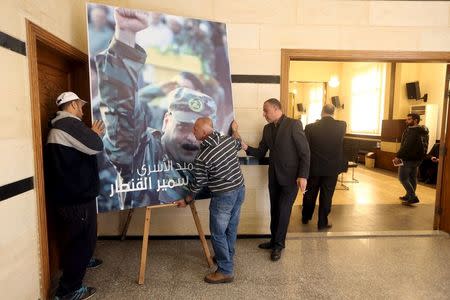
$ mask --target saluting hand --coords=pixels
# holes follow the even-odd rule
[[[144,29],[148,27],[148,15],[147,13],[135,10],[122,8],[116,8],[115,13],[116,27],[115,32],[115,36],[117,40],[129,46],[134,48],[136,43],[135,38],[137,32]]]
[[[148,27],[148,14],[144,12],[136,10],[123,8],[116,8],[115,13],[115,18],[117,27],[121,30],[131,31],[135,33]]]

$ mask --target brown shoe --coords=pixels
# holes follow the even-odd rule
[[[228,283],[232,282],[234,279],[234,277],[229,275],[226,275],[220,272],[218,272],[216,271],[205,276],[204,280],[205,282],[213,284]]]

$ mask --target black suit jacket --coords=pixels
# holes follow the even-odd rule
[[[309,147],[300,121],[289,118],[283,115],[280,120],[276,138],[273,140],[273,130],[275,130],[275,126],[272,122],[264,126],[262,139],[257,149],[249,146],[246,152],[248,155],[256,157],[260,159],[264,157],[269,149],[270,150],[269,159],[269,181],[273,183],[275,179],[281,185],[295,185],[297,177],[308,178],[309,171],[310,153]]]
[[[305,134],[308,141],[311,153],[310,172],[310,176],[332,176],[337,175],[345,169],[345,165],[343,153],[343,142],[346,131],[346,123],[327,116],[305,127]]]

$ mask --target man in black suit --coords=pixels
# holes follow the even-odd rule
[[[270,242],[259,245],[260,249],[272,249],[271,258],[274,262],[280,259],[282,250],[285,246],[285,240],[290,218],[292,206],[296,198],[299,188],[305,192],[309,170],[310,153],[308,144],[300,122],[291,118],[286,117],[281,110],[281,103],[276,99],[272,98],[265,101],[263,108],[263,115],[269,124],[264,126],[262,139],[258,148],[253,148],[243,143],[242,148],[246,151],[247,155],[254,156],[261,159],[265,156],[267,151],[270,150],[269,163],[269,187],[271,210],[271,222],[270,226],[271,234],[271,238]]]
[[[328,223],[328,216],[331,210],[332,199],[338,176],[344,169],[343,146],[343,142],[346,129],[346,122],[333,119],[335,107],[330,104],[325,104],[322,110],[321,119],[305,127],[305,134],[308,141],[311,153],[310,170],[306,192],[303,199],[302,223],[307,224],[312,218],[314,211],[317,197],[320,189],[319,204],[318,229],[321,230],[331,228],[331,224]]]

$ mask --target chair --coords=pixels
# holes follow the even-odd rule
[[[359,182],[355,177],[355,167],[356,169],[358,165],[358,161],[359,145],[356,143],[352,143],[348,140],[344,140],[344,155],[346,156],[346,160],[344,163],[344,168],[343,172],[341,172],[339,178],[338,176],[338,181],[340,184],[340,188],[336,188],[336,189],[341,190],[349,190],[349,187],[343,183],[359,183]],[[352,179],[350,180],[344,180],[344,173],[347,173],[348,169],[352,169]]]

